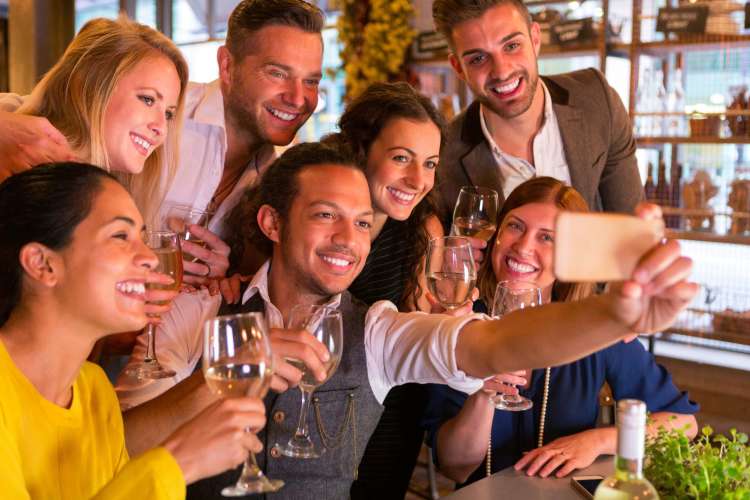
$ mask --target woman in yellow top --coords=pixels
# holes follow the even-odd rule
[[[184,498],[185,484],[220,472],[241,462],[249,450],[258,451],[262,447],[254,434],[242,432],[246,427],[257,429],[264,424],[264,406],[258,398],[241,398],[217,402],[165,440],[162,445],[130,461],[125,446],[122,420],[115,394],[101,368],[85,361],[96,340],[110,333],[142,328],[147,320],[144,310],[144,282],[158,261],[142,240],[143,220],[128,192],[105,170],[83,164],[59,164],[38,167],[6,179],[0,186],[0,465],[0,488],[3,498],[75,499],[94,498],[161,499]]]

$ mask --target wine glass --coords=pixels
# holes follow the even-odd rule
[[[318,458],[324,450],[318,451],[310,437],[307,417],[313,393],[317,386],[321,385],[331,377],[337,368],[341,358],[343,347],[343,332],[341,312],[328,306],[304,305],[297,305],[292,309],[287,328],[304,328],[325,345],[330,354],[330,360],[325,364],[326,372],[326,379],[320,383],[301,360],[286,358],[288,362],[300,370],[303,376],[299,385],[302,395],[300,416],[297,428],[293,437],[284,445],[276,445],[283,455],[295,458]]]
[[[273,359],[265,321],[262,313],[254,313],[219,316],[206,321],[204,325],[204,344],[202,366],[206,383],[213,393],[223,398],[250,396],[263,398],[269,389],[273,372]],[[285,482],[267,478],[258,466],[254,454],[250,452],[243,466],[242,472],[236,484],[225,488],[221,492],[223,496],[234,497],[257,493],[276,492],[283,486]]]
[[[445,309],[450,310],[460,307],[470,298],[475,285],[477,275],[472,253],[472,248],[468,238],[453,236],[432,239],[429,243],[426,261],[426,276],[429,290]]]
[[[497,284],[491,311],[492,317],[499,318],[513,311],[542,305],[542,290],[533,283],[509,280],[510,281],[502,281]],[[493,401],[497,409],[512,411],[522,411],[530,409],[533,405],[532,401],[520,395],[511,395],[499,394],[493,397]]]
[[[173,283],[168,285],[152,283],[146,283],[146,289],[179,290],[183,274],[182,253],[180,247],[178,234],[171,231],[145,231],[145,242],[158,257],[158,264],[155,271],[169,276],[173,279]],[[156,357],[155,344],[155,326],[152,322],[146,326],[147,342],[147,350],[143,362],[135,364],[127,369],[127,374],[138,378],[157,379],[173,377],[175,372],[162,366]],[[154,304],[163,305],[167,303],[163,301],[158,301]]]
[[[165,229],[178,233],[182,241],[187,241],[205,247],[206,243],[198,237],[191,233],[188,226],[192,224],[198,225],[207,228],[210,219],[214,212],[199,209],[184,205],[175,205],[170,207],[164,220],[163,225]],[[183,258],[190,262],[198,262],[200,259],[186,252],[183,252]]]
[[[471,237],[488,241],[495,232],[497,225],[498,203],[498,193],[492,189],[474,186],[465,186],[461,188],[454,210],[451,235]]]

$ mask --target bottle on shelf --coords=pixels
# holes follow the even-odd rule
[[[680,114],[672,114],[668,115],[666,131],[666,135],[671,136],[687,136],[686,117],[684,116],[685,108],[685,94],[682,82],[682,69],[678,67],[675,71],[672,86],[667,98],[667,112],[672,113],[682,113]]]
[[[662,206],[670,206],[671,190],[666,178],[666,167],[664,162],[661,158],[659,161],[658,168],[657,182],[654,194],[654,202]]]
[[[594,495],[595,500],[659,499],[658,493],[650,482],[644,477],[642,472],[645,449],[646,417],[646,404],[640,400],[625,399],[618,402],[617,409],[617,454],[615,458],[615,470],[613,474],[602,481],[597,488]]]
[[[660,69],[655,72],[654,82],[653,111],[659,113],[653,118],[651,136],[660,137],[667,134],[666,127],[669,117],[664,114],[667,110],[667,93],[664,84],[664,78],[663,71]]]
[[[653,165],[650,161],[647,165],[647,177],[646,181],[644,185],[644,192],[646,201],[655,202],[655,193],[656,187],[654,182],[653,173]]]
[[[650,68],[645,67],[640,75],[639,82],[636,91],[636,113],[646,113],[653,110],[649,108],[653,102],[651,95],[651,75]],[[651,133],[652,116],[635,116],[635,132],[636,136],[649,136]]]
[[[669,206],[676,208],[681,208],[682,194],[682,182],[683,168],[681,164],[676,162],[672,164],[670,174],[670,201]],[[680,229],[681,215],[670,215],[665,218],[666,226],[673,229]]]

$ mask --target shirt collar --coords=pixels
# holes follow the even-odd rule
[[[272,304],[269,294],[268,287],[268,272],[270,271],[271,259],[268,259],[255,274],[248,287],[242,297],[242,304],[244,304],[252,298],[256,293],[260,295],[264,302],[268,304]],[[339,308],[341,301],[341,293],[333,295],[325,305],[334,308]]]
[[[200,101],[196,107],[194,113],[193,120],[197,122],[219,127],[224,131],[226,127],[225,122],[224,101],[220,85],[220,80],[217,79],[205,85],[205,91]]]
[[[495,153],[504,155],[502,149],[497,145],[490,132],[485,118],[486,110],[485,105],[480,105],[480,114],[479,112],[481,130],[491,149]],[[544,81],[540,78],[539,81],[543,89],[544,95],[544,102],[543,121],[538,133],[540,133],[546,124],[550,122],[551,116],[553,116],[554,110],[553,111],[551,96]]]

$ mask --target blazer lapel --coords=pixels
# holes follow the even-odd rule
[[[589,123],[584,119],[583,112],[570,103],[568,92],[548,77],[543,79],[550,93],[564,147],[566,159],[570,173],[572,186],[581,193],[592,208],[596,195],[596,187],[591,185],[596,179],[591,174],[591,169],[595,163],[597,152],[587,141],[591,136],[589,132]]]
[[[498,192],[500,205],[504,200],[502,186],[502,180],[495,159],[481,130],[480,115],[480,105],[476,100],[467,111],[466,117],[462,131],[462,142],[467,145],[467,150],[460,158],[461,166],[471,185],[492,188]]]

